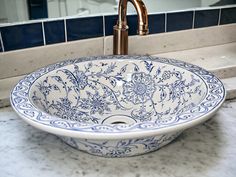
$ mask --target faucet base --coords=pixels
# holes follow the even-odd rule
[[[124,27],[126,28],[120,28],[117,24],[115,27],[114,25],[113,31],[114,35],[113,36],[113,54],[116,55],[127,55],[128,53],[128,26]]]

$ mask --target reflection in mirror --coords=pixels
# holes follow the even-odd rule
[[[96,14],[115,14],[117,11],[118,0],[0,0],[0,23],[8,23],[25,21],[39,19],[51,18],[55,18],[69,16],[87,16]],[[149,13],[161,12],[178,10],[182,10],[192,8],[206,7],[221,6],[227,5],[236,4],[236,0],[143,0],[148,8]],[[129,13],[134,13],[134,9],[131,5],[129,8]]]

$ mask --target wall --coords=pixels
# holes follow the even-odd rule
[[[208,6],[209,6],[218,2],[220,1],[218,0],[206,0],[208,1],[204,0],[200,0],[203,1],[201,3],[203,7]]]
[[[6,23],[8,20],[6,12],[5,3],[5,1],[2,1],[0,7],[0,23]]]
[[[98,14],[102,14],[103,12],[110,13],[115,13],[116,11],[115,4],[116,6],[116,1],[114,0],[48,0],[48,8],[49,18],[53,18],[66,16],[81,15]]]
[[[113,13],[117,13],[117,8],[118,0],[48,0],[48,12],[49,18],[54,18],[68,16],[80,15],[99,14],[108,13],[112,14]],[[194,8],[199,7],[207,7],[219,1],[220,0],[143,0],[148,8],[149,13],[171,11]],[[0,5],[0,23],[8,22],[27,21],[28,19],[27,0],[1,0]],[[131,4],[129,3],[128,13],[135,13],[135,10]]]
[[[102,14],[103,12],[108,13],[115,13],[117,12],[117,8],[118,1],[116,0],[48,0],[48,5],[49,17],[52,18],[66,16],[72,16],[78,14],[82,15],[97,14]],[[150,13],[176,10],[185,9],[197,7],[201,7],[202,3],[202,0],[175,0],[175,3],[173,3],[173,0],[144,0],[145,3]],[[133,6],[129,3],[128,12],[131,13],[135,13],[135,10]]]
[[[28,16],[27,4],[26,1],[28,0],[1,0],[0,13],[0,19],[3,19],[2,22],[6,22],[9,23],[19,21],[27,21],[29,19]]]
[[[173,3],[173,0],[144,0],[145,3],[150,13],[151,12],[161,12],[168,11],[179,10],[186,9],[190,8],[201,7],[201,1],[203,0],[174,0],[175,3]]]

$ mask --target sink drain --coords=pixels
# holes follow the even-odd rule
[[[117,122],[113,122],[110,124],[127,124],[125,122],[119,121],[115,121]]]
[[[102,124],[131,124],[136,123],[136,120],[128,116],[124,115],[114,115],[110,116],[106,118],[102,121]]]

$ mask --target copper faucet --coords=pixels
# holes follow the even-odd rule
[[[148,34],[149,30],[148,29],[148,14],[145,5],[142,0],[124,0],[120,0],[118,10],[118,18],[117,23],[113,28],[114,33],[113,46],[113,54],[116,55],[127,55],[128,53],[128,30],[129,28],[127,24],[127,17],[126,19],[127,11],[127,7],[128,1],[130,1],[134,6],[137,12],[138,16],[138,29],[137,33],[140,35],[144,35]]]

